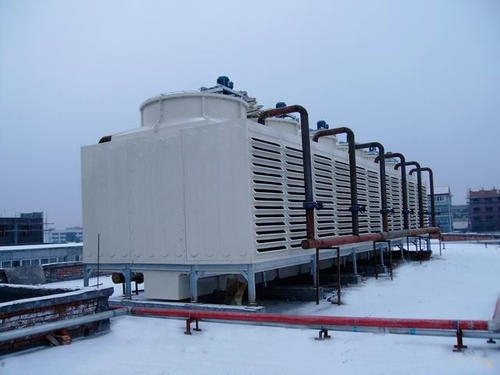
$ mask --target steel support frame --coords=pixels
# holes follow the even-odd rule
[[[112,264],[99,262],[99,271],[111,271],[122,272],[125,277],[125,298],[132,299],[132,285],[131,276],[132,272],[137,272],[150,270],[161,271],[170,271],[183,272],[189,275],[190,283],[190,296],[192,302],[197,302],[198,298],[198,280],[204,277],[231,274],[240,274],[247,280],[248,286],[248,299],[249,305],[256,305],[256,274],[262,272],[293,266],[310,265],[314,276],[316,259],[315,252],[311,250],[306,254],[302,254],[294,257],[290,257],[268,260],[260,260],[253,263],[229,264],[165,264],[127,263],[114,263]],[[341,258],[348,257],[352,257],[355,269],[355,273],[357,273],[357,264],[356,259],[358,254],[366,253],[372,251],[369,241],[339,247],[339,254]],[[84,268],[84,286],[89,286],[89,280],[91,275],[97,268],[97,263],[87,263]],[[320,250],[319,261],[334,259],[338,256],[336,248]]]

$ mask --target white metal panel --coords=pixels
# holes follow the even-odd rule
[[[98,234],[100,239],[99,262],[107,262],[114,263],[127,262],[130,257],[128,198],[129,200],[128,177],[123,171],[127,169],[127,152],[124,144],[116,144],[106,143],[101,145],[90,146],[82,148],[82,192],[84,239],[84,249],[83,254],[84,262],[91,263],[97,263]]]
[[[183,180],[181,149],[181,136],[179,130],[165,135],[161,133],[154,134],[150,137],[139,139],[130,139],[126,141],[128,160],[127,168],[129,195],[128,210],[130,226],[131,261],[135,263],[182,264],[186,262],[184,219]]]
[[[250,261],[255,252],[252,240],[252,224],[250,204],[249,168],[246,121],[242,120],[195,129],[188,129],[183,132],[182,145],[185,201],[186,214],[185,219],[187,242],[187,259],[189,263],[225,263]]]

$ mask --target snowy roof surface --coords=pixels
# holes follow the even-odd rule
[[[82,247],[84,245],[81,243],[65,243],[63,244],[34,244],[20,245],[4,246],[0,246],[0,251],[23,250],[36,250],[56,248],[78,247]]]
[[[70,345],[49,348],[2,359],[1,375],[60,374],[167,374],[294,375],[336,373],[345,375],[364,374],[412,374],[487,375],[500,373],[500,344],[487,344],[484,339],[464,338],[464,343],[470,347],[463,353],[453,353],[454,338],[386,334],[382,333],[330,332],[332,340],[316,341],[318,333],[314,330],[200,322],[201,332],[195,332],[190,336],[184,334],[185,322],[181,320],[125,316],[112,319],[111,332],[105,335],[74,342]],[[491,319],[500,287],[500,247],[496,245],[485,245],[447,242],[441,256],[437,244],[433,246],[434,255],[430,261],[401,264],[395,270],[394,281],[387,277],[365,279],[361,285],[343,288],[343,303],[340,307],[323,299],[318,306],[314,303],[274,303],[267,306],[267,311],[309,315],[453,319]],[[81,286],[81,280],[55,284],[66,287]],[[121,294],[121,285],[115,287],[116,296]],[[107,284],[111,280],[100,278]]]

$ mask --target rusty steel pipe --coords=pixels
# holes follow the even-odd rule
[[[317,205],[314,199],[312,177],[311,159],[308,112],[304,107],[297,105],[292,105],[263,111],[259,116],[258,123],[265,124],[265,118],[272,117],[297,112],[300,114],[301,135],[302,145],[303,172],[305,191],[305,199],[304,206],[306,214],[306,230],[308,239],[315,239],[315,233],[314,210]]]
[[[429,173],[429,183],[430,187],[431,203],[431,224],[434,228],[436,225],[435,209],[434,192],[434,187],[433,172],[431,168],[427,167],[422,167],[418,168],[415,168],[409,171],[410,175],[414,172],[419,170],[421,171],[425,171]]]
[[[400,158],[401,170],[402,199],[403,229],[409,229],[409,217],[408,202],[407,187],[407,183],[405,163],[405,158],[403,154],[390,152],[385,154],[385,159],[392,158]],[[379,157],[375,158],[375,162],[379,162],[378,158]]]
[[[414,166],[417,171],[417,183],[418,205],[418,211],[419,223],[419,227],[422,228],[425,226],[424,223],[424,210],[423,206],[422,189],[422,179],[421,174],[420,165],[418,162],[414,161],[410,161],[405,163],[405,166]],[[395,169],[397,169],[400,165],[400,163],[396,164]]]
[[[300,326],[310,328],[322,328],[339,326],[389,328],[427,329],[436,330],[455,330],[488,331],[489,327],[489,322],[485,320],[464,320],[442,319],[406,319],[396,318],[362,317],[324,316],[293,315],[289,315],[270,313],[257,313],[204,310],[176,309],[168,309],[141,307],[132,307],[130,310],[131,315],[187,319],[191,321],[199,320],[256,323],[271,325],[275,324],[285,326]]]
[[[309,240],[302,240],[302,248],[306,249],[317,248],[329,248],[344,245],[363,242],[384,241],[397,238],[418,236],[424,234],[428,234],[439,233],[439,227],[429,227],[425,228],[421,228],[415,229],[384,232],[357,235],[352,235],[326,238]]]
[[[378,142],[370,142],[368,143],[358,144],[354,147],[357,149],[363,149],[372,147],[376,147],[378,149],[379,165],[379,174],[380,188],[381,204],[382,226],[382,231],[388,231],[388,213],[389,213],[387,205],[386,179],[385,164],[385,153],[384,146]]]
[[[314,142],[318,142],[319,138],[326,136],[346,133],[347,135],[349,161],[350,181],[350,185],[351,207],[350,207],[352,222],[352,235],[359,235],[359,215],[360,207],[358,206],[357,195],[357,179],[355,147],[355,137],[353,131],[345,126],[337,128],[322,130],[316,132],[312,139]]]

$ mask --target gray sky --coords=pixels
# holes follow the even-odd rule
[[[312,125],[323,118],[332,126],[348,126],[355,132],[357,142],[379,141],[390,151],[403,153],[407,158],[433,168],[436,186],[451,186],[455,204],[465,203],[468,189],[500,188],[500,168],[498,164],[500,125],[500,0],[343,1],[147,1],[44,1],[0,0],[0,215],[13,215],[21,212],[44,211],[57,228],[81,225],[80,146],[96,143],[103,136],[140,126],[139,106],[145,99],[159,94],[214,85],[218,75],[228,75],[239,90],[246,90],[266,107],[273,107],[277,101],[303,105],[309,111]]]

